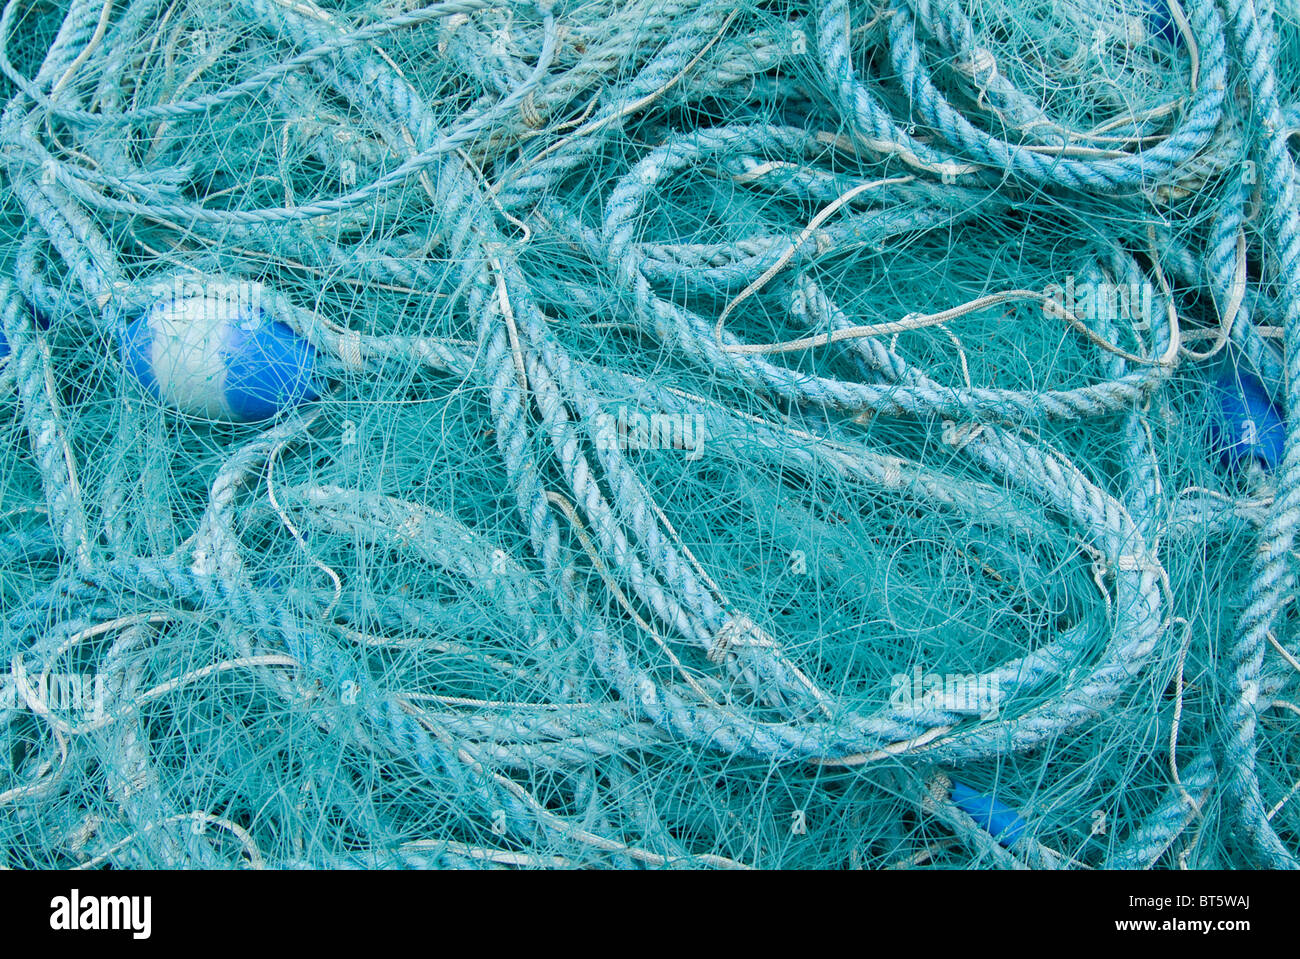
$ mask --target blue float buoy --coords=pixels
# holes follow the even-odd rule
[[[1179,45],[1183,42],[1180,31],[1165,0],[1143,0],[1146,8],[1145,18],[1149,32],[1170,45]]]
[[[154,302],[128,326],[122,342],[126,363],[143,387],[159,400],[183,412],[205,418],[245,421],[264,420],[300,403],[317,399],[314,380],[315,355],[312,346],[272,315],[263,286],[249,282],[182,280],[163,286]]]
[[[1210,444],[1226,468],[1237,468],[1253,460],[1268,470],[1275,468],[1282,459],[1285,441],[1285,422],[1280,411],[1270,398],[1262,382],[1247,370],[1228,371],[1218,378],[1211,390],[1211,415],[1209,419]]]
[[[971,817],[1003,846],[1008,847],[1018,841],[1028,826],[1015,810],[995,799],[957,782],[953,782],[951,796],[954,803]]]

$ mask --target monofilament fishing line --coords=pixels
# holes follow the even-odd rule
[[[0,739],[0,865],[8,867],[348,867],[1095,868],[1295,866],[1300,852],[1300,657],[1293,600],[1300,501],[1300,241],[1293,134],[1300,130],[1300,17],[1255,0],[830,0],[741,4],[699,0],[447,0],[440,2],[9,0],[0,17]]]

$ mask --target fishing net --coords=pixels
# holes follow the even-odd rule
[[[11,867],[356,867],[1167,868],[1295,865],[1300,845],[1300,661],[1293,593],[1300,465],[1286,413],[1300,395],[1300,248],[1290,135],[1300,129],[1300,16],[1248,0],[720,2],[693,0],[162,3],[11,0],[0,19],[4,191],[0,202],[0,864]]]

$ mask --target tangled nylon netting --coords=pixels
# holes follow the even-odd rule
[[[0,254],[0,864],[7,866],[375,866],[1136,867],[1295,866],[1300,852],[1300,655],[1294,599],[1300,442],[1287,411],[1300,401],[1300,236],[1291,135],[1300,131],[1300,16],[1265,0],[823,0],[447,0],[441,2],[9,0],[0,23],[4,95]]]

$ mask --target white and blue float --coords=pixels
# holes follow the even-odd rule
[[[304,402],[315,400],[315,351],[311,345],[274,314],[274,299],[263,285],[251,281],[180,277],[153,284],[147,307],[127,325],[121,339],[125,363],[142,387],[154,398],[179,411],[196,417],[241,422],[265,420]]]

